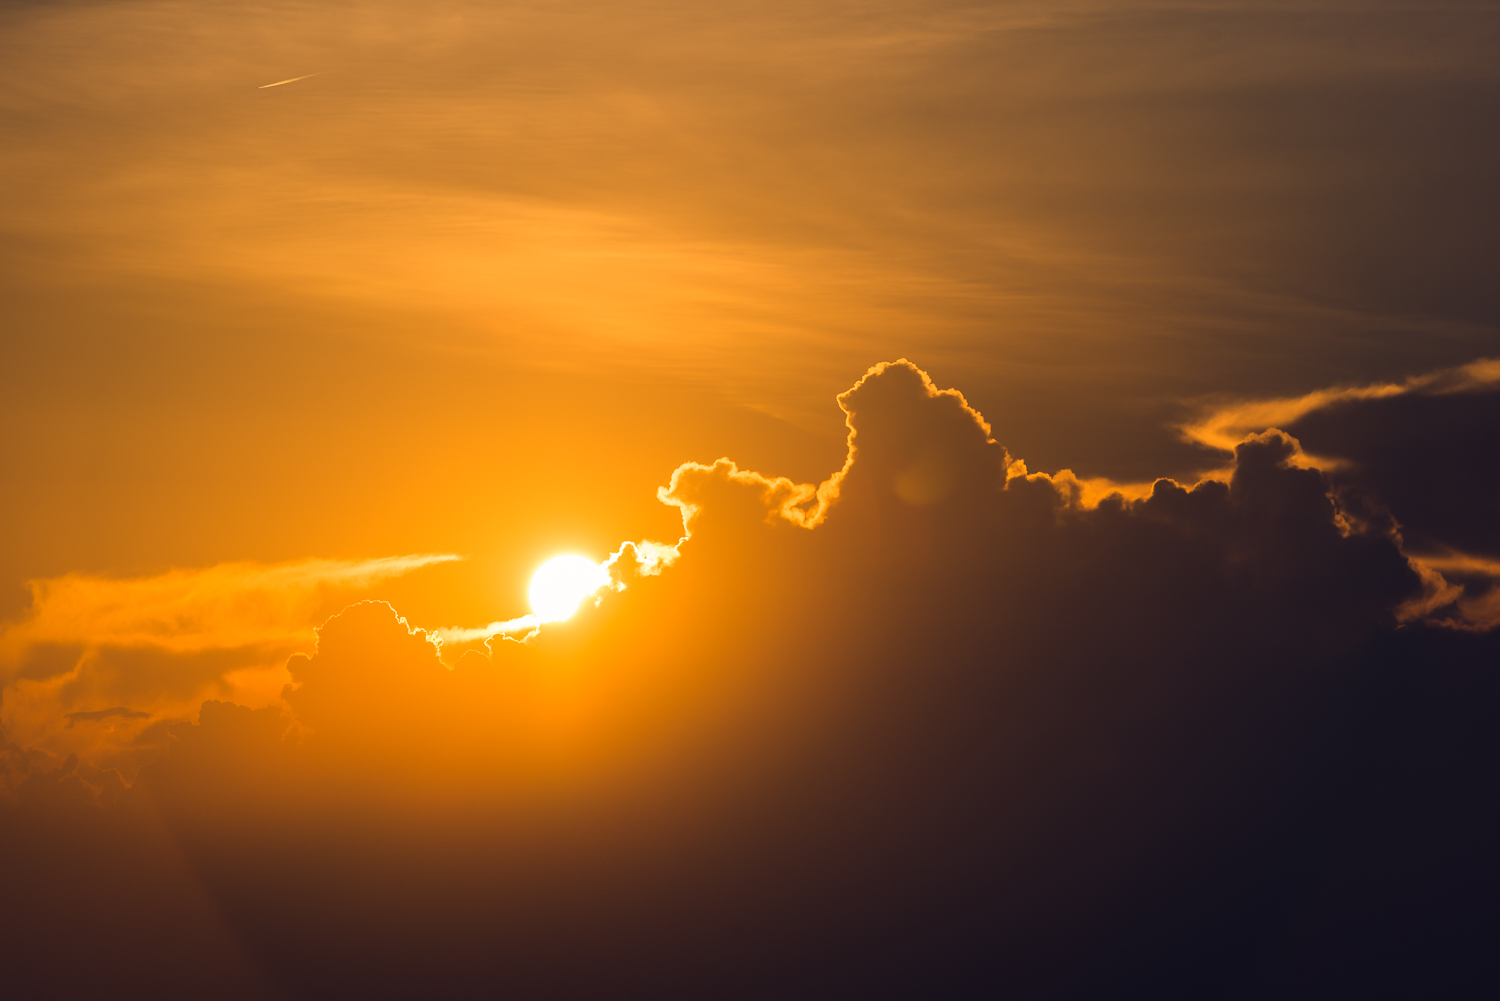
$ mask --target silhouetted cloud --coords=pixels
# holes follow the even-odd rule
[[[1432,598],[1435,579],[1402,552],[1402,535],[1274,428],[1244,437],[1225,480],[1156,481],[1148,496],[1084,502],[1075,479],[1025,471],[978,412],[906,361],[874,367],[840,400],[850,429],[847,462],[819,486],[743,470],[730,460],[679,466],[660,498],[682,512],[686,536],[676,546],[627,544],[611,559],[611,587],[567,621],[445,664],[440,639],[379,600],[353,603],[318,627],[315,650],[290,657],[284,707],[203,702],[197,723],[166,723],[168,749],[111,799],[72,763],[6,752],[35,800],[151,804],[253,952],[292,994],[316,995],[329,972],[360,993],[482,993],[499,975],[517,996],[945,995],[1091,997],[1112,993],[1298,995],[1454,986],[1487,969],[1489,950],[1471,938],[1497,886],[1491,848],[1500,824],[1488,794],[1500,759],[1497,633],[1433,628],[1403,611]]]
[[[1308,449],[1293,461],[1322,469],[1348,517],[1383,525],[1400,539],[1404,551],[1429,581],[1428,594],[1409,608],[1409,615],[1423,615],[1454,628],[1488,630],[1500,623],[1495,610],[1500,579],[1494,559],[1500,552],[1500,521],[1493,516],[1500,502],[1500,470],[1492,458],[1500,448],[1500,361],[1486,359],[1393,382],[1322,390],[1292,398],[1235,402],[1215,407],[1182,429],[1187,439],[1222,450],[1246,432],[1264,424],[1280,424],[1296,434]]]
[[[360,4],[51,0],[0,5],[0,182],[0,396],[0,619],[0,940],[7,997],[92,997],[142,983],[164,997],[1422,997],[1466,997],[1500,981],[1491,928],[1500,891],[1500,655],[1494,362],[1500,319],[1500,38],[1493,1],[929,0]],[[575,616],[542,627],[519,595],[530,562],[567,548],[609,569]],[[406,563],[255,567],[222,560],[458,548],[485,559],[396,582]]]

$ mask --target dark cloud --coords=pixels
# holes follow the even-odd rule
[[[1344,460],[1349,464],[1331,474],[1336,483],[1357,485],[1387,505],[1398,521],[1408,546],[1427,552],[1449,549],[1500,558],[1500,462],[1500,393],[1490,386],[1453,392],[1415,392],[1380,399],[1346,400],[1303,416],[1290,428],[1312,453]]]
[[[70,728],[79,721],[94,722],[116,717],[128,719],[142,719],[149,718],[151,714],[146,712],[130,709],[124,706],[118,706],[107,709],[66,713]]]
[[[1481,929],[1500,878],[1490,849],[1500,825],[1490,792],[1500,757],[1497,635],[1398,623],[1398,612],[1428,587],[1387,524],[1345,509],[1346,492],[1324,472],[1297,466],[1297,440],[1272,429],[1241,442],[1229,482],[1157,483],[1148,497],[1083,506],[1073,480],[1024,473],[975,411],[903,361],[875,369],[840,400],[849,416],[851,461],[820,488],[746,472],[729,462],[681,467],[662,498],[682,508],[690,534],[676,563],[523,643],[498,640],[445,666],[438,645],[381,601],[354,604],[320,627],[316,654],[291,658],[286,712],[210,701],[113,809],[161,816],[247,951],[289,996],[411,994],[547,996],[1208,996],[1449,995],[1497,971]]]
[[[1500,392],[1496,392],[1494,362],[1480,362],[1460,369],[1441,371],[1412,381],[1400,392],[1374,396],[1337,396],[1301,415],[1290,426],[1311,453],[1327,459],[1329,479],[1349,514],[1369,524],[1385,524],[1402,539],[1403,549],[1432,579],[1431,595],[1416,608],[1432,620],[1460,629],[1487,631],[1500,623],[1500,469],[1491,457],[1500,453]]]

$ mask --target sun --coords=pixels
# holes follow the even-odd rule
[[[529,590],[529,599],[535,616],[543,622],[560,622],[572,616],[584,600],[610,582],[608,569],[582,556],[570,554],[552,558],[539,567],[531,579]]]

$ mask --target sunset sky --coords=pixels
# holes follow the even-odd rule
[[[155,984],[163,997],[1094,997],[1487,996],[1496,984],[1500,755],[1500,7],[1491,2],[654,2],[202,3],[22,0],[0,4],[0,880],[0,956],[35,998]],[[583,557],[544,594],[535,571],[558,555]]]

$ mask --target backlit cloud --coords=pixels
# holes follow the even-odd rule
[[[76,574],[31,582],[31,607],[20,620],[6,624],[0,634],[0,718],[11,737],[55,753],[84,752],[99,764],[116,753],[129,771],[139,758],[134,743],[154,719],[190,717],[205,697],[227,698],[256,707],[278,701],[287,680],[285,661],[294,651],[311,649],[316,624],[360,590],[412,571],[461,559],[452,554],[420,554],[364,560],[307,560],[275,565],[229,563],[201,569],[176,569],[148,578],[113,578]]]
[[[95,997],[141,982],[163,997],[868,998],[1449,998],[1500,980],[1493,940],[1500,835],[1500,370],[1500,14],[1493,0],[714,0],[367,0],[355,7],[298,0],[0,2],[0,188],[0,369],[0,940],[7,997]],[[470,554],[320,563],[303,555]]]
[[[151,725],[133,785],[90,746],[64,762],[11,726],[1,762],[16,792],[16,816],[157,816],[281,982],[310,985],[303,950],[371,992],[418,981],[456,992],[501,968],[517,994],[591,995],[623,985],[662,996],[717,996],[729,969],[758,996],[801,970],[872,993],[893,983],[1004,989],[1022,982],[1044,996],[1094,997],[1107,986],[1207,981],[1254,959],[1254,982],[1284,986],[1312,972],[1362,982],[1363,945],[1389,927],[1459,967],[1471,960],[1452,932],[1475,916],[1446,892],[1410,899],[1432,862],[1490,852],[1495,824],[1468,814],[1499,754],[1492,603],[1446,580],[1494,571],[1487,561],[1411,563],[1398,533],[1346,485],[1304,462],[1297,439],[1272,427],[1237,442],[1229,475],[1187,486],[1162,478],[1145,497],[1083,503],[1076,479],[1027,472],[968,401],[904,360],[874,367],[839,399],[849,432],[846,461],[819,485],[744,470],[730,460],[680,465],[658,497],[683,515],[680,543],[627,543],[603,562],[609,581],[571,618],[541,627],[527,615],[474,630],[429,630],[378,599],[342,606],[284,663],[284,699],[257,706],[215,695],[199,705],[198,721],[152,722],[126,697],[66,708],[73,730]],[[241,653],[233,637],[269,638],[315,580],[370,579],[366,566],[260,568],[294,593],[247,607],[248,631],[234,631],[234,607],[173,598],[185,635],[171,648],[183,677],[216,679]],[[157,660],[103,650],[91,677],[162,679]],[[100,615],[120,637],[170,634],[174,617]],[[1273,930],[1317,912],[1314,959],[1289,948]],[[1123,974],[1053,961],[1076,951],[1141,957]],[[424,943],[412,968],[369,946]],[[550,959],[565,944],[591,960],[562,970]],[[1380,977],[1427,969],[1395,953]],[[1351,854],[1376,858],[1371,872],[1336,869]],[[245,592],[256,574],[216,570]],[[383,566],[406,570],[448,557],[417,557]],[[1386,749],[1392,718],[1403,719],[1398,751]],[[71,662],[28,668],[45,680]]]
[[[1271,426],[1289,426],[1310,413],[1350,402],[1382,399],[1411,394],[1437,395],[1475,391],[1500,385],[1500,359],[1482,359],[1468,364],[1413,376],[1402,381],[1323,389],[1295,397],[1237,401],[1213,406],[1195,420],[1182,426],[1181,431],[1185,439],[1224,452],[1230,452],[1248,434]],[[1331,461],[1308,458],[1308,463]]]
[[[1180,430],[1187,440],[1226,453],[1246,433],[1267,425],[1287,428],[1309,446],[1292,458],[1299,465],[1320,468],[1341,496],[1346,515],[1385,523],[1402,540],[1403,550],[1428,583],[1424,596],[1404,611],[1406,619],[1428,615],[1452,628],[1485,631],[1497,625],[1494,610],[1500,585],[1495,558],[1500,555],[1500,531],[1493,513],[1500,502],[1500,476],[1492,459],[1500,440],[1496,402],[1500,397],[1500,360],[1483,359],[1390,382],[1329,388],[1295,397],[1237,401],[1213,406]],[[1202,475],[1225,479],[1223,470]]]

